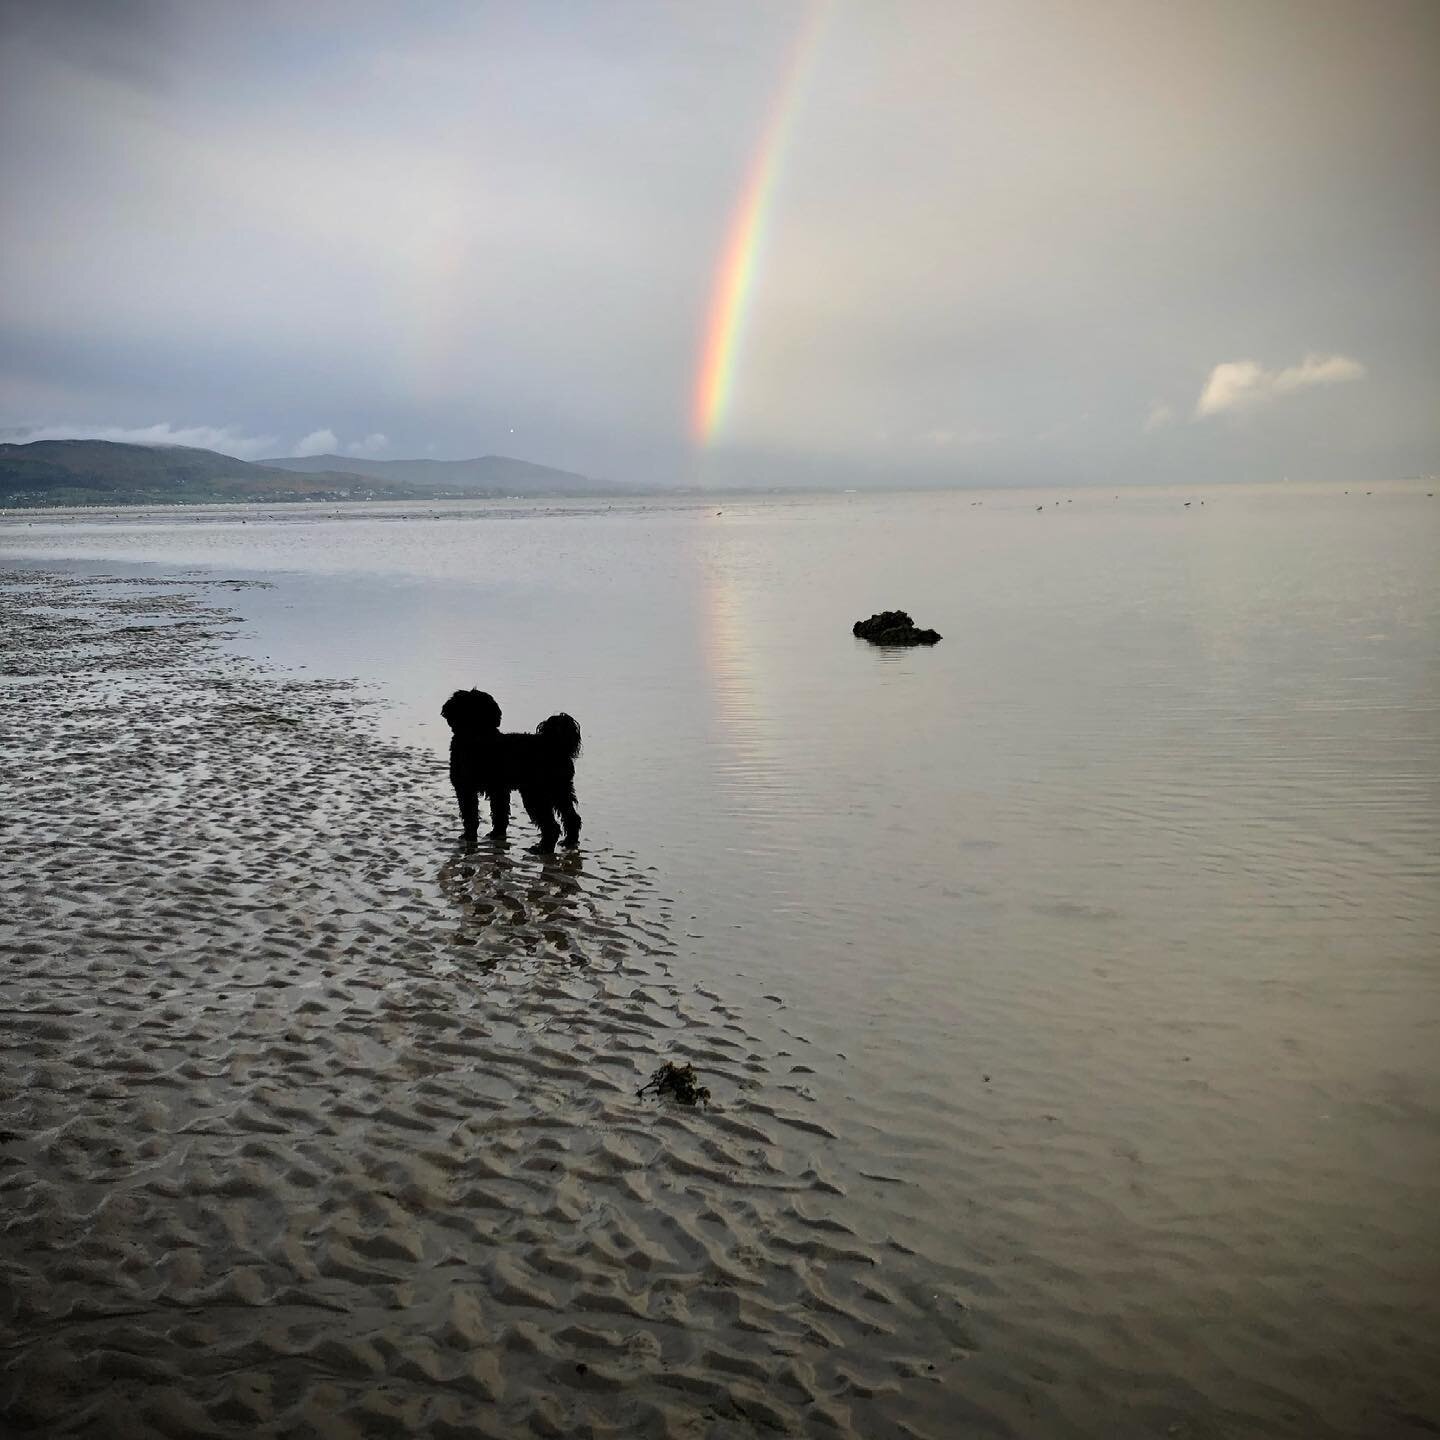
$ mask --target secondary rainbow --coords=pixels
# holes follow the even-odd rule
[[[693,407],[693,433],[701,445],[711,443],[728,411],[769,213],[797,105],[817,44],[826,0],[817,0],[796,39],[792,56],[770,112],[770,118],[747,171],[746,181],[730,224],[714,282],[699,361]]]

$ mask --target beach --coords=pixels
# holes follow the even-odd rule
[[[6,138],[0,390],[0,1440],[755,1440],[1440,1440],[1440,287],[1437,283],[1440,0],[1202,5],[977,3],[241,5],[0,2],[0,109]]]
[[[1434,502],[1423,493],[1215,487],[1195,499],[1173,491],[1017,493],[648,502],[197,510],[1,517],[4,808],[0,816],[0,1418],[18,1434],[898,1436],[1424,1437],[1436,1421],[1440,1071],[1436,1063],[1440,714],[1435,701]],[[579,854],[541,861],[519,816],[507,852],[462,851],[438,705],[458,683],[493,690],[516,729],[563,708],[581,722]],[[898,602],[946,637],[925,651],[879,651],[850,635],[851,619]],[[636,1093],[663,1062],[694,1064],[708,1108]]]
[[[793,1089],[803,1057],[776,1048],[697,978],[676,968],[666,905],[640,860],[594,848],[568,859],[458,852],[442,760],[378,740],[347,686],[274,677],[222,649],[234,585],[204,579],[128,583],[27,572],[4,577],[5,947],[0,1075],[0,1192],[4,1201],[0,1408],[12,1433],[109,1436],[905,1433],[903,1393],[936,1385],[963,1326],[923,1350],[896,1336],[906,1299],[887,1285],[884,1248],[856,1237],[822,1158],[826,1132]],[[693,1062],[715,1097],[708,1109],[637,1097],[637,1089],[665,1059]]]

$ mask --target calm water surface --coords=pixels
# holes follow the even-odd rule
[[[897,1249],[901,1282],[928,1291],[970,1358],[944,1402],[963,1434],[967,1391],[1003,1400],[1016,1434],[1434,1434],[1440,1286],[1440,504],[1420,490],[1213,489],[1075,491],[577,504],[293,509],[0,520],[0,555],[17,560],[200,567],[277,582],[238,597],[253,653],[309,672],[361,677],[386,701],[380,723],[442,756],[441,698],[458,684],[491,689],[516,728],[567,708],[586,733],[578,785],[588,841],[643,855],[687,917],[679,944],[697,980],[773,1018],[795,1042],[795,1080],[838,1136],[823,1158]],[[853,619],[897,606],[946,636],[935,650],[883,653],[851,638]]]

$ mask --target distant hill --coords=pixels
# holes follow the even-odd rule
[[[207,450],[189,447],[138,445],[95,440],[49,440],[22,444],[0,443],[0,506],[25,508],[95,504],[112,506],[137,504],[403,498],[429,498],[414,487],[383,482],[353,474],[294,474]]]
[[[449,493],[460,492],[490,495],[590,495],[628,493],[622,485],[591,479],[582,475],[503,456],[489,455],[467,460],[444,461],[427,459],[370,460],[336,455],[322,455],[310,457],[265,459],[264,465],[297,472],[346,471],[388,482],[398,482]]]
[[[190,447],[139,445],[96,440],[47,440],[20,444],[0,442],[0,507],[29,508],[56,506],[324,500],[431,499],[448,496],[489,494],[564,495],[615,493],[620,487],[603,486],[566,472],[495,456],[468,462],[403,461],[376,462],[327,456],[250,463],[212,451]]]

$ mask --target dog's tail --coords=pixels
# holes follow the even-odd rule
[[[536,733],[547,745],[558,751],[566,758],[572,760],[579,755],[581,748],[581,733],[577,722],[569,715],[562,712],[545,719],[537,727]]]

